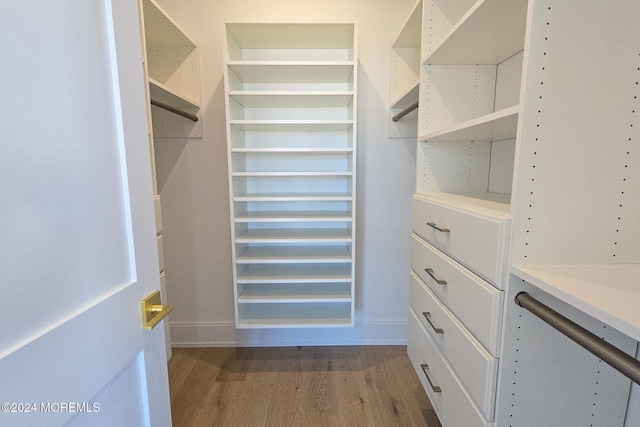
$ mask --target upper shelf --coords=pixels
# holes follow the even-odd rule
[[[241,49],[337,49],[354,48],[354,24],[350,23],[339,24],[333,23],[322,24],[316,23],[312,24],[284,23],[266,23],[262,24],[250,23],[227,23],[227,29],[228,33]]]
[[[392,46],[394,48],[420,48],[421,41],[422,21],[422,0],[419,0],[414,7],[395,40]]]
[[[479,0],[444,37],[434,49],[423,58],[423,64],[457,65],[466,64],[479,64],[488,65],[500,63],[523,49],[526,23],[527,7],[527,0]]]
[[[636,340],[640,341],[640,290],[637,285],[640,277],[640,264],[620,264],[617,265],[512,265],[512,273],[535,286],[616,329]]]
[[[173,19],[153,0],[143,0],[143,7],[145,26],[145,35],[146,43],[151,46],[196,47],[196,44],[184,33]]]

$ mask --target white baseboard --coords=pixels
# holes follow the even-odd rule
[[[173,347],[218,347],[301,346],[372,345],[407,345],[407,322],[400,322],[358,323],[352,328],[319,328],[297,329],[235,329],[234,323],[210,322],[170,322],[170,329],[171,343]]]

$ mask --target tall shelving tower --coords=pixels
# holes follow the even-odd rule
[[[277,328],[354,326],[354,281],[357,84],[357,53],[354,24],[230,23],[226,25],[225,64],[226,128],[227,132],[236,328]]]

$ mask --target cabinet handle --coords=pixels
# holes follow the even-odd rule
[[[445,233],[449,233],[450,231],[450,229],[446,228],[441,228],[436,225],[436,223],[432,222],[427,222],[426,224],[431,227],[437,230],[438,231]]]
[[[444,334],[444,330],[435,326],[430,319],[431,315],[431,313],[429,312],[422,312],[423,315],[431,327],[432,327],[436,334]]]
[[[426,364],[421,364],[420,366],[422,369],[429,384],[434,392],[439,393],[442,391],[440,386],[436,385],[434,385],[429,376],[427,372],[428,368],[430,367]]]
[[[439,279],[435,276],[432,268],[424,268],[425,271],[437,284],[442,285],[447,285],[447,281],[445,280]]]

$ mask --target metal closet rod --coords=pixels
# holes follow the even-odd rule
[[[640,362],[631,356],[575,323],[565,317],[537,300],[524,291],[516,295],[515,300],[516,304],[526,309],[575,342],[629,378],[636,383],[640,385]]]
[[[402,118],[414,110],[418,108],[418,101],[415,102],[404,109],[394,116],[393,115],[392,121],[395,122],[399,121]]]
[[[167,104],[157,100],[151,97],[150,102],[151,104],[160,108],[181,116],[196,122],[198,121],[198,117],[195,115],[186,111],[173,107]]]

